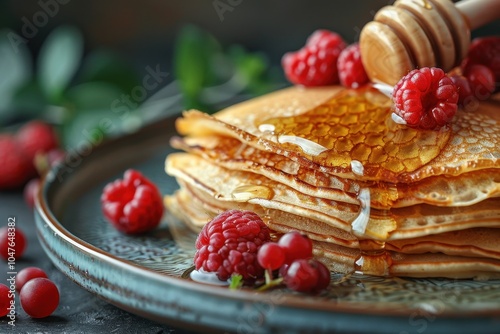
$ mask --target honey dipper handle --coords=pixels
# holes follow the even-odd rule
[[[469,24],[469,28],[473,30],[495,20],[496,19],[500,18],[500,0],[463,0],[455,4],[456,8],[467,18]]]

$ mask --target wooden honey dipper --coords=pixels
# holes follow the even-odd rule
[[[371,81],[395,85],[402,77],[415,68],[436,66],[448,71],[459,64],[466,54],[470,44],[470,31],[494,20],[500,17],[500,0],[464,0],[455,4],[449,0],[398,0],[391,6],[386,6],[380,9],[376,14],[373,21],[366,24],[361,33],[359,42],[363,64]]]

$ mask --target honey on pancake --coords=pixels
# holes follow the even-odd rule
[[[422,136],[422,131],[402,127],[390,120],[391,108],[385,97],[375,91],[367,89],[345,91],[326,103],[300,115],[267,119],[258,125],[259,130],[273,135],[283,145],[290,144],[299,146],[314,161],[321,165],[334,165],[351,169],[354,175],[360,177],[376,170],[386,170],[397,173],[416,169],[439,153],[440,148],[445,145],[450,134],[430,131],[426,137],[422,139],[424,144],[420,146],[413,140],[415,136]],[[385,242],[376,240],[371,236],[365,234],[370,215],[370,192],[368,188],[359,190],[358,197],[360,208],[358,215],[351,223],[351,231],[358,240],[360,252],[354,263],[355,272],[378,275],[388,275],[392,260],[389,252],[385,250]],[[389,210],[381,210],[378,214],[389,214]],[[388,190],[398,191],[395,187],[387,186]],[[434,142],[439,149],[429,148]],[[279,140],[285,136],[286,140]]]
[[[243,185],[239,186],[232,190],[231,194],[232,198],[237,201],[244,202],[250,201],[248,200],[255,198],[272,199],[274,193],[272,189],[266,186],[260,185]]]
[[[433,160],[438,155],[448,142],[451,135],[450,127],[444,127],[439,130],[429,130],[415,129],[395,123],[391,118],[392,110],[392,105],[389,98],[372,87],[366,87],[355,90],[344,90],[328,101],[312,109],[297,115],[286,117],[276,117],[258,121],[256,127],[260,129],[272,129],[273,135],[278,138],[286,136],[287,142],[281,142],[283,147],[301,146],[291,142],[290,138],[294,136],[300,138],[297,142],[306,141],[323,148],[316,154],[311,154],[304,150],[303,151],[313,162],[321,166],[333,168],[332,172],[343,172],[350,167],[353,160],[357,161],[364,167],[364,176],[370,178],[397,182],[398,175],[410,173]]]

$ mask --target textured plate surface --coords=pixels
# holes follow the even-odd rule
[[[344,277],[333,274],[333,283],[328,291],[318,296],[307,296],[283,290],[260,292],[245,289],[234,291],[191,281],[187,274],[192,265],[195,235],[167,212],[160,228],[148,234],[139,236],[126,236],[116,231],[102,217],[99,200],[103,185],[122,175],[127,168],[136,168],[154,181],[166,195],[178,188],[176,181],[163,173],[165,155],[173,151],[168,146],[168,138],[174,134],[173,117],[147,127],[138,132],[106,143],[90,152],[74,152],[71,160],[47,176],[41,193],[37,200],[36,220],[39,239],[44,249],[57,267],[78,284],[115,305],[136,314],[162,322],[206,332],[271,333],[319,333],[326,332],[355,333],[500,333],[500,281],[478,281],[466,280],[386,278],[356,276]]]

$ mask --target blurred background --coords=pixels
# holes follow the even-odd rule
[[[169,110],[177,110],[194,107],[211,112],[238,99],[249,98],[288,85],[280,66],[281,56],[288,51],[299,49],[310,34],[319,27],[336,31],[349,43],[357,41],[361,29],[379,8],[393,2],[385,0],[316,1],[212,0],[167,1],[155,0],[132,1],[114,0],[101,1],[51,0],[25,1],[1,0],[0,6],[0,126],[6,127],[34,118],[41,118],[56,126],[66,148],[71,148],[83,139],[82,129],[99,130],[107,135],[133,130],[142,124],[161,116]],[[500,30],[499,21],[474,32],[474,36],[498,34]],[[108,117],[116,125],[107,130],[99,122]]]

